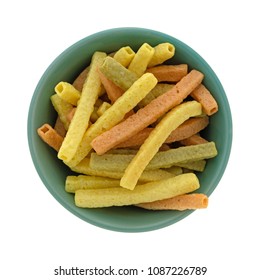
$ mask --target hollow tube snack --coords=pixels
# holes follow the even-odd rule
[[[90,66],[89,66],[85,68],[77,77],[73,82],[72,84],[78,91],[82,92],[83,86],[89,72],[90,68]]]
[[[121,154],[113,153],[107,153],[103,155],[98,155],[95,153],[91,153],[90,160],[88,159],[89,168],[90,168],[98,172],[121,172],[122,176],[120,178],[122,177],[125,170],[130,163],[136,153]],[[207,161],[202,159],[197,160],[195,159],[190,161],[180,162],[172,159],[166,163],[160,162],[160,157],[167,156],[167,154],[163,155],[159,154],[162,152],[167,152],[165,151],[159,151],[155,156],[153,160],[156,162],[152,164],[158,164],[159,168],[154,169],[153,165],[150,164],[149,163],[144,172],[151,170],[157,170],[163,167],[166,172],[168,168],[174,166],[175,168],[179,168],[178,171],[179,175],[181,172],[181,168],[184,168],[200,172],[204,171],[205,166]],[[171,149],[169,150],[169,155],[174,158],[174,153],[179,154],[175,152]],[[76,171],[80,173],[80,170],[73,170]],[[77,166],[82,166],[81,163]],[[97,174],[91,174],[92,175],[99,175]],[[185,150],[182,152],[186,152]],[[81,172],[85,174],[85,172]],[[106,176],[109,177],[111,176]]]
[[[205,143],[209,142],[206,139],[197,134],[195,134],[187,138],[180,141],[181,144],[186,146],[191,145],[196,145]]]
[[[204,111],[208,116],[210,116],[214,114],[218,111],[218,106],[217,102],[208,89],[202,84],[201,84],[190,94],[194,99],[201,103]]]
[[[80,99],[79,100],[78,105],[68,130],[58,154],[58,158],[64,161],[68,162],[72,159],[76,152],[81,142],[83,136],[88,126],[91,114],[93,111],[95,103],[101,90],[101,81],[98,74],[96,69],[102,64],[106,56],[106,54],[102,52],[95,52],[92,58],[89,73],[85,82],[83,88]]]
[[[188,138],[202,130],[207,126],[209,122],[209,118],[206,116],[202,117],[197,117],[191,118],[186,121],[177,128],[171,132],[167,139],[166,138],[165,143],[170,143]],[[153,129],[154,128],[146,128],[141,131],[135,135],[124,142],[120,143],[117,147],[118,148],[122,148],[140,146],[145,140],[149,135]]]
[[[187,146],[177,148],[166,151],[158,152],[149,164],[149,168],[148,166],[147,169],[151,169],[162,168],[163,166],[167,167],[168,166],[177,165],[181,163],[193,162],[208,159],[217,156],[217,151],[215,143],[213,141],[206,143],[197,145]]]
[[[196,171],[203,172],[205,168],[206,164],[206,160],[202,159],[198,160],[185,162],[181,162],[175,163],[174,167],[182,167],[180,168]],[[169,172],[168,169],[169,168],[164,169]]]
[[[172,132],[166,140],[165,143],[170,143],[182,140],[192,136],[193,135],[199,132],[208,126],[209,122],[209,118],[206,116],[202,116],[204,117],[197,117],[191,118],[186,121],[175,130],[173,131]]]
[[[153,47],[146,43],[144,43],[138,50],[132,60],[128,67],[128,71],[129,69],[132,73],[133,72],[139,77],[144,74],[144,73],[146,70],[149,63],[153,56],[155,51]]]
[[[188,74],[170,90],[155,99],[122,122],[109,130],[96,137],[94,141],[92,141],[92,146],[98,154],[102,154],[106,152],[116,146],[120,143],[126,140],[157,120],[161,116],[168,111],[174,107],[180,104],[190,93],[193,90],[200,84],[204,76],[202,73],[196,70],[193,70]]]
[[[163,65],[157,66],[147,69],[146,73],[147,72],[152,73],[157,78],[158,82],[176,82],[180,81],[183,77],[187,75],[188,71],[188,65],[186,64],[182,64],[178,65]]]
[[[126,167],[130,162],[133,158],[133,157],[128,158],[128,155],[135,155],[137,152],[137,150],[121,149],[117,149],[109,152],[110,154],[119,155],[126,155],[126,158],[115,158],[115,163],[116,164],[112,163],[112,166],[107,169],[109,170],[120,170],[124,171]],[[182,163],[178,163],[179,166],[171,166],[170,168],[164,169],[162,169],[176,176],[183,173],[182,166],[185,168],[198,171],[202,171],[202,165],[204,168],[205,164],[203,159],[201,161]],[[109,158],[110,157],[106,158],[106,155],[99,156],[95,153],[92,153],[90,159],[91,157],[93,161],[93,159],[95,156],[99,158],[104,156],[109,162]],[[165,151],[170,150],[170,148],[164,149],[161,150],[161,146],[159,151]],[[120,165],[120,159],[122,162],[122,169],[119,167],[118,169],[118,165]],[[102,165],[98,165],[98,163],[97,162],[98,167],[96,168],[101,169],[102,169]],[[103,168],[106,169],[106,165],[104,165]],[[155,170],[160,170],[158,169],[152,169]],[[92,163],[92,167],[93,166],[93,162]]]
[[[208,204],[208,198],[205,194],[199,193],[195,193],[191,194],[185,194],[173,197],[168,199],[160,200],[148,203],[142,203],[135,206],[137,206],[145,209],[152,210],[177,210],[181,211],[186,210],[191,210],[207,208]]]
[[[112,56],[118,62],[125,67],[128,67],[135,55],[135,52],[132,50],[130,46],[126,46],[121,48]]]
[[[61,120],[64,125],[64,126],[67,131],[70,124],[70,122],[67,118],[67,115],[71,112],[74,107],[69,103],[62,99],[56,94],[55,94],[50,97],[50,101],[51,100],[53,106]]]
[[[171,131],[175,129],[186,120],[190,118],[202,114],[202,109],[201,104],[196,101],[190,101],[181,104],[172,109],[159,123],[153,130],[149,135],[136,154],[130,163],[127,167],[123,176],[120,181],[120,186],[131,190],[135,188],[136,185],[139,178],[146,167],[152,159],[171,132]]]
[[[160,168],[165,168],[182,163],[194,162],[197,161],[215,157],[217,154],[217,150],[214,142],[208,142],[208,143],[196,145],[189,146],[185,146],[168,150],[169,151],[161,151],[157,153],[149,163],[146,168],[146,170],[150,170]],[[95,153],[91,153],[90,162],[90,167],[97,170],[118,171],[124,171],[129,164],[135,156],[134,154],[110,154],[98,155]]]
[[[190,173],[186,173],[167,179],[159,181],[139,185],[132,191],[127,189],[121,188],[98,189],[80,190],[75,191],[75,202],[76,206],[84,208],[94,208],[115,206],[132,205],[140,203],[149,202],[160,200],[191,192],[199,188],[200,187],[198,179],[195,174]]]
[[[123,95],[124,91],[119,87],[112,81],[107,78],[100,70],[99,68],[98,71],[102,83],[110,100],[112,104],[121,96]]]
[[[58,116],[55,123],[54,128],[55,131],[57,131],[57,133],[63,137],[66,135],[67,130],[66,130],[64,125],[59,116]]]
[[[84,135],[79,147],[74,158],[69,162],[65,162],[70,166],[74,166],[80,162],[90,151],[92,149],[91,144],[92,140],[103,132],[109,129],[118,123],[124,118],[125,114],[132,110],[149,91],[154,88],[157,83],[156,79],[151,73],[146,73],[139,78],[109,109],[105,111],[103,115],[91,126],[88,129]]]
[[[131,161],[134,157],[136,153],[135,151],[135,153],[123,154],[116,154],[108,153],[101,155],[96,154],[98,153],[91,153],[90,158],[89,164],[90,166],[93,170],[112,171],[119,171],[123,173],[128,165],[129,165]]]
[[[113,82],[123,90],[125,91],[130,88],[133,83],[138,79],[137,75],[123,66],[113,58],[108,56],[104,61],[104,63],[99,68],[102,73],[110,80]]]
[[[76,109],[76,107],[73,107],[70,112],[68,112],[67,116],[66,116],[69,123],[70,123],[75,113]]]
[[[58,134],[56,130],[55,130],[48,124],[43,124],[39,129],[38,127],[37,132],[41,139],[51,147],[57,151],[58,152],[60,148],[64,138],[60,135]]]
[[[121,171],[115,170],[117,171],[98,170],[90,166],[90,159],[88,158],[84,158],[79,164],[71,168],[71,170],[82,174],[95,176],[106,177],[116,179],[120,179],[123,175],[123,171]],[[140,182],[146,182],[157,181],[173,177],[173,175],[178,175],[182,173],[182,169],[178,169],[175,174],[173,174],[164,170],[160,169],[156,169],[150,171],[148,170],[143,172],[140,178]]]
[[[167,60],[173,57],[175,53],[175,46],[167,42],[165,43],[161,43],[154,47],[154,54],[148,65],[148,67],[152,67],[156,65],[161,64]]]
[[[166,169],[162,169],[170,173],[175,176],[179,175],[183,173],[183,169],[180,167],[176,166],[172,166],[172,167]]]
[[[97,111],[97,114],[99,117],[104,114],[104,112],[110,108],[111,106],[111,104],[107,102],[103,102],[99,107]]]
[[[118,180],[104,177],[92,176],[82,175],[74,176],[70,175],[72,176],[67,176],[65,184],[65,190],[70,193],[75,193],[76,190],[83,189],[99,189],[103,188],[120,187],[119,183],[120,181]]]
[[[55,86],[55,91],[62,99],[75,106],[76,106],[78,101],[80,98],[81,92],[78,91],[74,86],[67,82],[62,82],[64,81],[60,82]]]
[[[162,83],[158,83],[153,90],[151,90],[147,96],[139,102],[138,107],[141,108],[145,106],[151,102],[151,101],[169,90],[173,88],[174,85],[172,84]]]

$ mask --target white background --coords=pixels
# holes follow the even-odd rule
[[[0,279],[84,279],[79,277],[58,277],[53,275],[53,270],[60,265],[67,268],[74,266],[83,267],[118,267],[145,269],[150,266],[207,266],[208,271],[205,277],[193,277],[199,279],[259,279],[259,253],[260,249],[259,212],[259,108],[259,75],[260,51],[258,1],[167,1],[76,1],[2,1],[0,5],[1,14],[0,21],[1,34],[0,53],[1,89],[1,155],[0,250],[1,260]],[[90,225],[76,217],[62,207],[49,193],[37,175],[30,156],[27,141],[27,116],[31,97],[39,79],[50,63],[67,47],[86,36],[101,30],[127,26],[148,28],[164,32],[183,41],[197,51],[212,67],[223,84],[231,106],[234,127],[232,152],[227,169],[219,185],[210,198],[210,204],[207,210],[198,211],[176,224],[160,230],[143,233],[122,233],[109,231]],[[123,277],[120,279],[144,279],[144,277]],[[165,279],[161,277],[146,277],[150,279]],[[97,276],[89,279],[105,279]],[[193,279],[185,275],[184,279]]]

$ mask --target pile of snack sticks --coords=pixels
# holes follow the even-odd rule
[[[190,70],[187,64],[172,65],[168,61],[175,55],[175,47],[166,41],[153,47],[144,42],[135,53],[129,46],[122,47],[110,55],[97,50],[93,55],[90,63],[73,83],[62,81],[55,86],[51,101],[57,113],[57,119],[54,125],[44,124],[36,131],[46,143],[57,151],[57,155],[73,172],[80,173],[66,176],[65,191],[75,194],[75,202],[78,207],[90,208],[131,205],[153,210],[180,210],[206,208],[208,204],[208,195],[198,192],[200,185],[196,172],[204,172],[207,160],[218,155],[215,143],[202,137],[199,133],[209,125],[209,118],[218,111],[218,105],[212,94],[202,83],[204,74],[194,69]]]

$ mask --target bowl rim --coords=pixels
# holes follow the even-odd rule
[[[225,147],[224,157],[222,159],[218,175],[215,179],[215,185],[208,194],[209,196],[214,191],[223,176],[230,157],[232,145],[233,131],[232,116],[229,102],[224,89],[219,79],[211,67],[203,58],[203,57],[194,50],[188,45],[176,38],[172,36],[162,32],[150,29],[137,27],[120,27],[116,28],[106,29],[92,34],[85,37],[76,42],[67,48],[53,60],[44,72],[37,84],[30,102],[27,123],[27,139],[32,160],[35,168],[40,178],[45,186],[55,199],[64,207],[74,215],[88,223],[101,228],[114,231],[123,232],[143,232],[161,229],[178,222],[194,212],[194,210],[187,210],[181,214],[180,218],[173,220],[168,220],[156,225],[142,226],[141,227],[127,228],[114,225],[106,224],[103,222],[94,220],[83,215],[80,211],[76,211],[71,205],[63,199],[55,192],[54,188],[50,186],[38,163],[37,152],[33,143],[31,117],[35,111],[34,103],[37,99],[40,89],[48,77],[49,72],[51,72],[53,67],[61,61],[68,55],[73,52],[82,45],[86,45],[90,41],[103,36],[107,36],[114,33],[140,32],[138,33],[148,32],[154,36],[163,37],[172,41],[175,41],[177,45],[180,45],[185,48],[199,59],[202,64],[211,71],[220,90],[224,93],[223,98],[226,105],[225,110],[229,117],[226,121],[230,129],[228,135],[228,141]]]

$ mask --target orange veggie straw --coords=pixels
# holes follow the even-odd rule
[[[158,82],[176,82],[180,81],[183,77],[187,75],[188,71],[188,65],[186,64],[181,64],[179,65],[163,65],[157,66],[147,69],[146,73],[147,72],[153,73],[156,78],[157,78]]]
[[[55,130],[48,124],[43,124],[40,128],[36,129],[38,134],[45,143],[47,143],[47,144],[58,152],[60,148],[64,138],[60,135],[58,134],[56,130]]]
[[[63,123],[60,118],[59,116],[58,116],[55,123],[54,128],[55,131],[57,131],[57,133],[63,137],[65,136],[67,131],[66,130]]]
[[[83,86],[84,83],[86,78],[89,71],[89,65],[88,67],[84,69],[74,81],[72,85],[79,91],[82,92]]]
[[[208,204],[208,197],[204,194],[195,193],[193,194],[187,194],[176,196],[172,198],[146,203],[137,204],[136,206],[150,210],[177,210],[181,211],[189,209],[194,209],[192,210],[198,209],[207,208]]]
[[[218,111],[218,105],[216,101],[212,95],[206,87],[202,84],[201,84],[190,94],[196,101],[200,102],[203,108],[203,110],[208,116],[212,115]]]
[[[100,77],[102,83],[111,102],[112,104],[125,92],[121,88],[116,85],[110,80],[98,69],[98,73]]]
[[[192,145],[196,145],[201,144],[209,142],[208,141],[199,135],[195,134],[196,135],[192,135],[192,136],[187,138],[180,141],[181,144],[187,146]]]
[[[187,138],[197,133],[203,129],[208,125],[209,121],[208,117],[196,117],[190,119],[186,121],[182,124],[176,129],[172,131],[168,138],[166,139],[165,143],[171,143],[173,142],[182,140]],[[142,145],[145,140],[149,135],[153,128],[146,128],[141,131],[132,137],[125,141],[119,144],[117,147],[118,148],[132,147]]]

